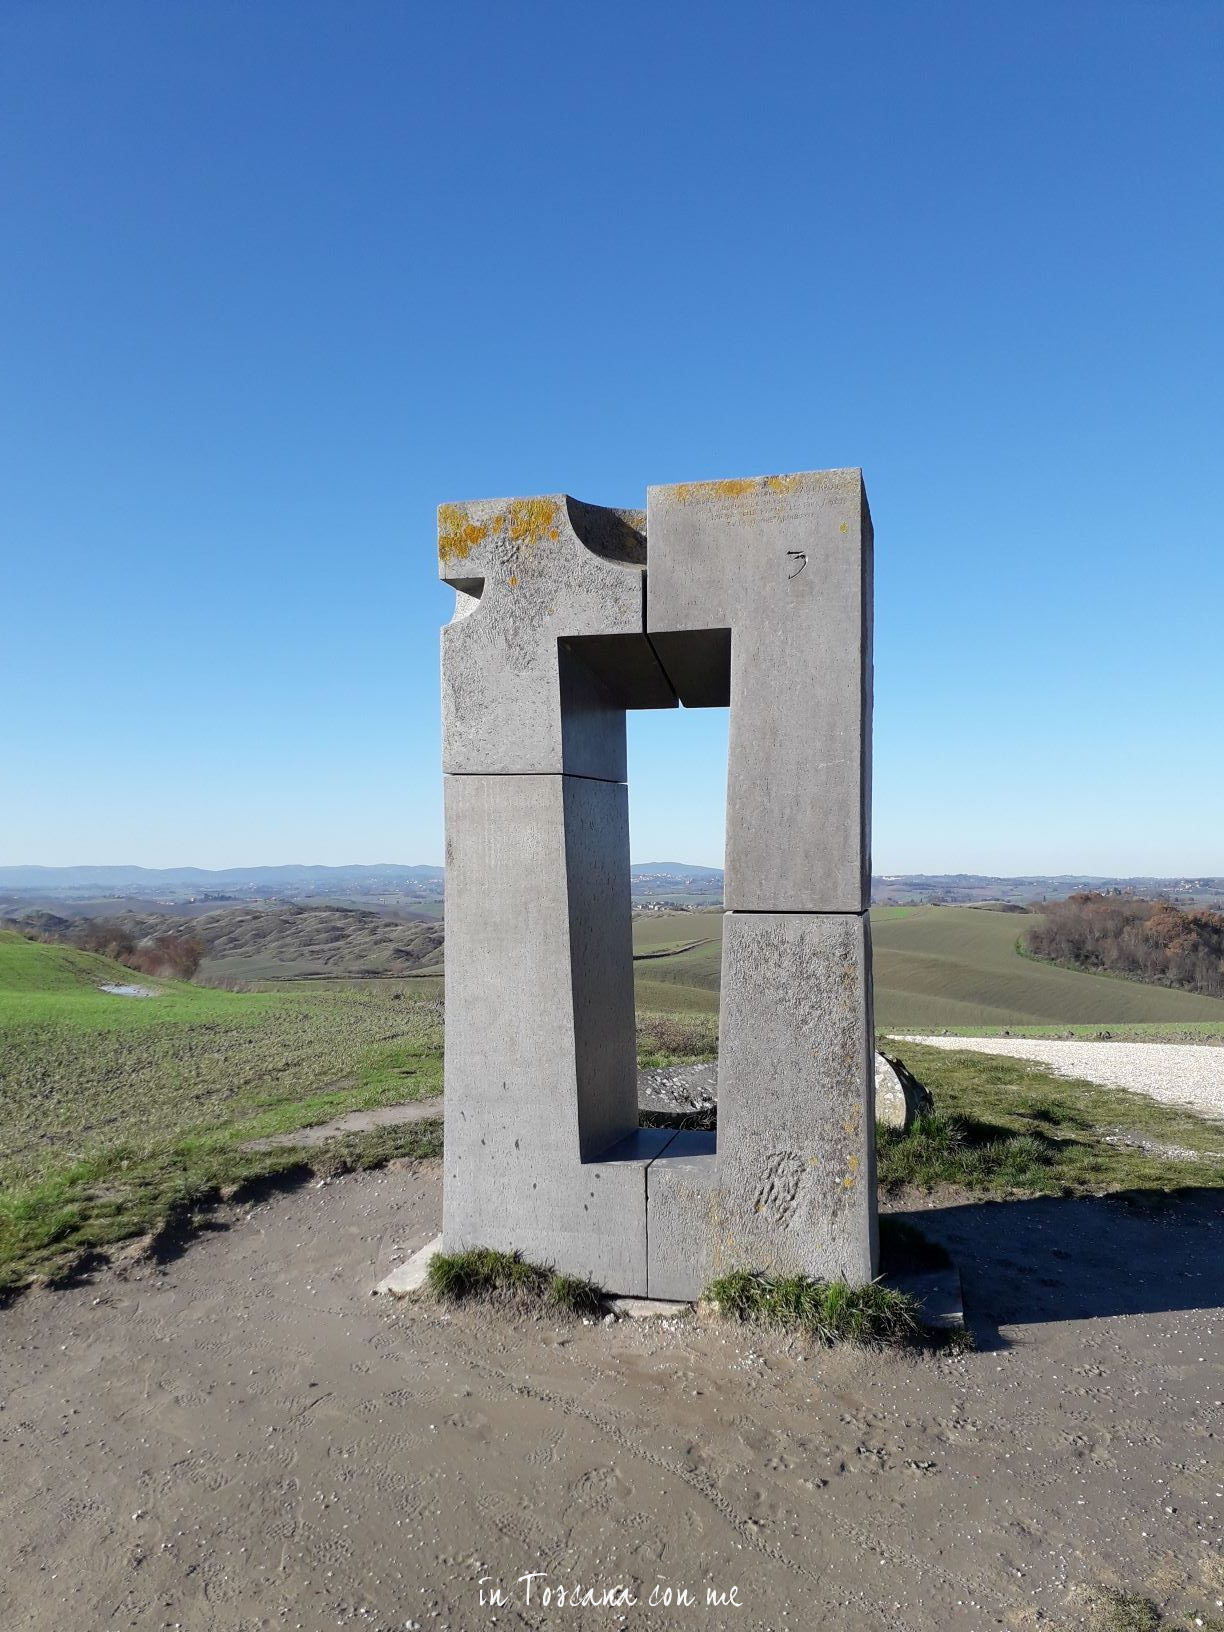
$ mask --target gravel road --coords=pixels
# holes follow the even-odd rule
[[[1168,1104],[1189,1108],[1202,1115],[1224,1120],[1224,1048],[1205,1045],[906,1035],[895,1039],[948,1050],[965,1050],[1037,1061],[1051,1068],[1056,1074],[1141,1093]]]

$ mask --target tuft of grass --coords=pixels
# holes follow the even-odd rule
[[[875,1282],[852,1286],[844,1282],[821,1282],[805,1276],[771,1276],[743,1269],[713,1280],[704,1292],[703,1299],[726,1318],[800,1332],[830,1346],[841,1341],[872,1348],[916,1343],[921,1335],[918,1307],[913,1298]]]
[[[430,1261],[427,1278],[430,1289],[438,1299],[455,1302],[503,1293],[519,1296],[542,1297],[547,1288],[551,1272],[522,1260],[521,1255],[488,1248],[473,1248],[453,1253],[439,1253]]]
[[[965,1116],[936,1113],[918,1119],[908,1132],[882,1126],[877,1129],[877,1171],[881,1187],[909,1185],[929,1190],[944,1183],[980,1190],[1012,1191],[1046,1188],[1046,1171],[1055,1162],[1056,1143],[1040,1131],[1025,1133]]]
[[[589,1279],[554,1273],[551,1277],[547,1291],[547,1300],[551,1305],[576,1316],[594,1316],[602,1311],[603,1294],[600,1289]]]
[[[1094,1609],[1092,1621],[1093,1632],[1157,1632],[1163,1623],[1163,1617],[1153,1601],[1139,1594],[1127,1591],[1112,1591],[1105,1593]]]
[[[430,1262],[426,1280],[430,1291],[438,1300],[453,1303],[475,1300],[503,1300],[523,1307],[552,1308],[574,1315],[595,1314],[602,1308],[602,1291],[590,1280],[562,1274],[524,1260],[520,1254],[489,1248],[473,1248],[458,1252],[437,1254]]]

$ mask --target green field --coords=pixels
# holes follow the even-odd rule
[[[717,1013],[723,917],[721,910],[640,914],[633,918],[634,965],[636,1001],[639,1012]],[[675,950],[698,942],[690,951]],[[662,956],[642,956],[657,953],[671,954]]]
[[[1154,1024],[1224,1029],[1224,1001],[1129,980],[1056,967],[1019,954],[1016,941],[1032,920],[1023,915],[957,907],[918,907],[904,916],[872,921],[877,1026],[893,1030],[931,1028]]]
[[[283,993],[234,993],[147,979],[101,957],[0,932],[0,1289],[75,1251],[156,1227],[175,1209],[222,1187],[284,1169],[294,1161],[294,1152],[243,1152],[244,1141],[271,1133],[290,1132],[343,1113],[435,1094],[441,1086],[441,1011],[435,1002],[414,1000],[389,981],[372,990],[340,987]],[[102,983],[155,987],[156,998],[130,998],[102,992]]]
[[[873,910],[872,925],[876,1025],[887,1030],[988,1029],[1151,1026],[1206,1035],[1224,1034],[1224,1001],[1113,977],[1059,968],[1021,955],[1016,942],[1030,920],[1024,915],[961,907],[897,907]],[[634,941],[637,954],[710,937],[695,950],[634,962],[639,1010],[717,1011],[722,922],[720,913],[662,914],[634,917]]]

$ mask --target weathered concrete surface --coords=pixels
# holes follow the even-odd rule
[[[965,1326],[964,1303],[960,1273],[954,1263],[935,1270],[889,1274],[886,1283],[896,1290],[912,1296],[919,1303],[921,1323],[931,1331],[963,1330]]]
[[[689,1301],[668,1301],[644,1298],[618,1297],[610,1301],[608,1306],[611,1313],[618,1317],[636,1320],[663,1319],[674,1319],[687,1317],[692,1313]]]
[[[448,1251],[482,1244],[515,1251],[622,1292],[646,1293],[645,1182],[641,1159],[599,1160],[638,1126],[631,948],[627,791],[623,785],[588,778],[544,776],[447,776],[445,1223]]]
[[[682,1134],[648,1170],[649,1295],[667,1298],[695,1298],[712,1277],[739,1268],[859,1282],[873,1278],[878,1268],[874,1144],[874,1053],[871,1009],[869,923],[864,915],[728,914],[724,932],[717,1153],[712,1135]]]
[[[862,1282],[877,1272],[874,1128],[874,1052],[871,995],[870,929],[865,915],[727,914],[723,945],[718,1184],[722,1194],[721,1228],[713,1243],[717,1269],[747,1267]]]
[[[665,1300],[696,1300],[710,1279],[723,1233],[724,1197],[720,1188],[716,1136],[712,1133],[678,1132],[664,1153],[651,1164],[647,1174],[648,1296]]]
[[[850,469],[649,488],[647,628],[668,675],[687,707],[731,702],[724,900],[729,911],[862,912],[869,906],[872,652],[872,527],[860,470]]]
[[[572,773],[618,781],[626,776],[624,709],[676,706],[676,698],[644,634],[644,541],[642,512],[603,510],[557,494],[533,498],[445,504],[438,509],[439,575],[456,589],[455,619],[442,632],[443,762],[447,773]]]

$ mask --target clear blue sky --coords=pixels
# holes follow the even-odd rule
[[[1223,872],[1224,391],[1224,10],[1216,1],[788,4],[411,4],[404,0],[6,0],[0,10],[0,610],[0,862],[207,864],[440,859],[437,630],[452,602],[435,577],[434,510],[438,500],[563,490],[597,503],[640,504],[646,484],[844,465],[864,466],[877,532],[876,871]],[[720,862],[726,717],[692,712],[634,718],[631,795],[635,858]]]

